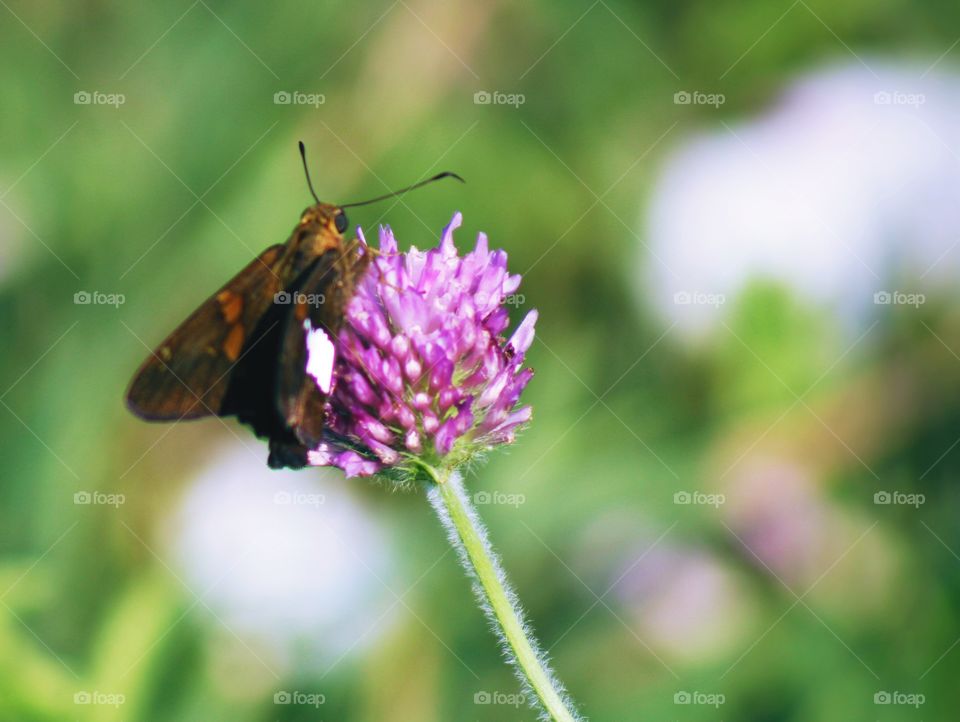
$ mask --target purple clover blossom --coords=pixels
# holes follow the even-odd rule
[[[379,250],[346,310],[345,322],[335,342],[334,387],[327,406],[329,437],[308,455],[311,465],[338,466],[349,476],[365,476],[395,468],[411,470],[417,458],[432,465],[452,467],[493,446],[513,442],[517,429],[531,419],[531,406],[518,406],[521,393],[533,375],[532,368],[523,368],[524,357],[533,340],[537,311],[530,310],[508,341],[502,336],[510,321],[502,301],[519,287],[520,276],[507,273],[507,254],[502,250],[489,251],[486,234],[480,233],[474,250],[461,258],[453,242],[453,231],[461,225],[462,217],[458,211],[443,232],[438,248],[400,253],[390,227],[380,227]]]
[[[533,706],[542,710],[541,718],[565,722],[580,722],[572,702],[529,633],[523,612],[464,489],[459,466],[484,449],[514,441],[516,430],[531,419],[531,407],[519,405],[520,395],[534,373],[523,366],[525,354],[533,342],[537,311],[530,311],[508,340],[502,336],[510,323],[504,300],[518,288],[521,276],[508,274],[505,251],[489,251],[486,235],[480,233],[474,250],[461,258],[453,242],[453,231],[462,224],[458,212],[443,232],[438,248],[400,253],[391,229],[380,228],[380,253],[373,256],[344,313],[344,323],[335,339],[306,322],[307,371],[326,392],[324,440],[307,455],[312,465],[340,467],[349,476],[381,475],[401,483],[421,481],[464,567],[473,578],[482,609],[498,633],[509,662],[513,664]],[[361,253],[371,253],[360,231]]]

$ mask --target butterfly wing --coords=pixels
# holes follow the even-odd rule
[[[260,320],[273,304],[275,294],[283,288],[275,268],[284,246],[279,244],[268,248],[203,304],[160,344],[144,362],[136,374],[127,393],[127,403],[132,412],[145,420],[162,421],[198,418],[211,415],[223,415],[223,403],[234,370],[262,331]]]
[[[322,440],[326,423],[325,412],[326,399],[332,389],[335,360],[335,340],[342,324],[347,304],[353,295],[357,281],[365,271],[370,261],[369,253],[358,254],[355,243],[346,253],[342,248],[331,249],[320,256],[306,273],[292,296],[294,301],[289,314],[286,318],[282,341],[282,361],[277,370],[276,408],[286,427],[292,431],[296,441],[293,445],[278,443],[271,445],[272,464],[293,465],[284,459],[305,459],[305,449],[315,448]]]

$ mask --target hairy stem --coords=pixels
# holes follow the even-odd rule
[[[543,654],[531,634],[515,594],[507,582],[499,560],[490,544],[484,527],[464,491],[457,471],[443,472],[428,467],[427,471],[434,481],[428,493],[430,501],[445,527],[466,571],[474,579],[474,588],[482,607],[501,639],[507,659],[514,667],[522,683],[539,701],[546,718],[558,722],[574,722],[582,719],[573,711],[573,707],[563,687],[550,670]]]

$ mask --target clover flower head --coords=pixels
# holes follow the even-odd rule
[[[483,450],[514,441],[516,430],[531,419],[531,407],[519,405],[521,393],[533,375],[533,369],[523,367],[524,357],[533,340],[537,311],[530,311],[507,341],[503,335],[510,323],[503,300],[518,289],[521,277],[507,272],[507,254],[502,250],[489,251],[486,235],[479,234],[474,250],[461,257],[453,242],[453,231],[461,225],[462,215],[457,212],[443,232],[439,246],[423,252],[414,248],[401,254],[391,229],[381,226],[379,238],[380,253],[373,259],[346,310],[344,325],[335,341],[333,388],[327,401],[327,437],[308,457],[312,465],[340,467],[349,477],[413,469],[416,458],[432,465],[457,466]]]

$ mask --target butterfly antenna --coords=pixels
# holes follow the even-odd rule
[[[318,204],[321,202],[316,193],[313,186],[308,167],[306,156],[305,146],[303,142],[299,141],[298,143],[304,170],[309,189],[311,194]]]
[[[457,174],[452,172],[442,172],[432,177],[393,192],[360,202],[341,205],[340,208],[346,208],[362,206],[397,196],[444,178],[451,177],[465,184],[465,180]]]

